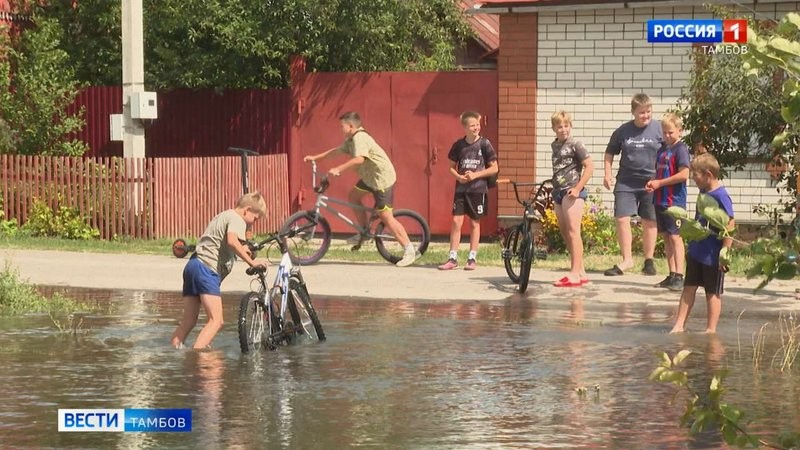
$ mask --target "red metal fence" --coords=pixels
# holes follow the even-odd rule
[[[146,157],[177,157],[222,156],[226,154],[229,146],[249,148],[263,154],[287,153],[289,149],[291,98],[289,89],[257,90],[177,89],[158,93],[158,118],[145,130]],[[123,153],[122,142],[110,140],[109,115],[122,113],[122,86],[98,86],[87,88],[81,91],[69,109],[73,113],[85,107],[85,127],[73,136],[86,143],[91,149],[83,156],[104,157],[121,157]]]
[[[20,224],[27,222],[35,201],[43,202],[55,211],[62,207],[73,208],[88,220],[88,224],[100,230],[100,238],[107,239],[120,236],[151,238],[200,235],[211,217],[224,209],[232,208],[242,192],[240,157],[175,158],[84,158],[0,155],[0,191],[6,220],[15,219]],[[259,233],[277,230],[288,214],[288,172],[286,155],[267,155],[249,158],[251,189],[257,189],[265,194],[268,212],[266,218],[256,222],[254,232]]]

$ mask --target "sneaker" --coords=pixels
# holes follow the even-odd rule
[[[644,268],[643,266],[642,272],[644,275],[651,276],[657,275],[657,273],[653,259],[646,259],[644,263]]]
[[[673,274],[669,274],[665,279],[658,283],[654,285],[654,287],[665,288],[669,286],[673,279]]]
[[[405,267],[411,265],[418,257],[418,252],[414,249],[405,249],[404,255],[402,259],[396,263],[396,266],[401,267]]]
[[[468,260],[464,268],[464,270],[475,270],[477,267],[477,263],[475,259],[468,259]]]
[[[438,267],[439,270],[451,270],[457,268],[458,266],[457,260],[453,259],[447,259],[449,260],[445,263],[439,266]]]
[[[665,286],[668,289],[672,291],[679,291],[683,289],[684,281],[684,280],[683,276],[679,275],[674,277],[673,277],[670,283]]]

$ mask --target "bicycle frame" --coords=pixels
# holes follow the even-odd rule
[[[352,203],[325,195],[323,188],[322,192],[317,192],[317,198],[313,210],[315,214],[323,215],[320,212],[322,208],[326,209],[346,223],[359,233],[371,239],[377,237],[384,239],[394,239],[394,236],[390,234],[383,234],[379,236],[372,233],[370,225],[374,220],[378,218],[377,211],[373,208],[358,204]],[[371,213],[368,219],[366,227],[363,227],[358,223],[329,204],[330,203],[336,204],[366,211]],[[315,161],[312,161],[312,185],[317,187],[317,166]]]
[[[260,285],[259,294],[266,307],[269,315],[268,320],[269,338],[275,337],[276,331],[283,334],[287,330],[273,330],[272,316],[278,317],[281,321],[281,327],[286,316],[289,292],[289,280],[290,276],[298,274],[294,269],[285,240],[281,239],[277,239],[273,236],[256,245],[250,245],[251,250],[260,250],[268,243],[274,240],[278,245],[282,254],[273,283],[268,289],[265,273],[259,273],[259,283]],[[272,294],[276,289],[280,289],[281,297],[281,302],[279,311],[274,311],[273,297]]]

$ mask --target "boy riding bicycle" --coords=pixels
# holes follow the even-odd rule
[[[385,152],[363,128],[360,117],[357,112],[348,112],[339,117],[342,132],[346,138],[342,145],[319,154],[304,157],[304,161],[314,161],[325,158],[334,153],[344,153],[352,158],[338,166],[329,169],[328,173],[334,177],[349,169],[355,168],[360,179],[350,192],[348,198],[350,203],[360,205],[365,194],[371,193],[375,201],[375,209],[384,224],[404,248],[404,257],[395,264],[401,268],[410,265],[419,257],[402,224],[395,219],[392,211],[394,188],[396,177],[395,169]],[[366,229],[368,219],[366,210],[355,207],[353,209],[357,221],[362,228]],[[363,239],[362,234],[351,238],[353,244],[359,245]]]

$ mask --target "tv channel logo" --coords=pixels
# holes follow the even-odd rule
[[[647,28],[647,38],[649,43],[720,43],[743,44],[747,43],[747,19],[722,20],[702,19],[658,19],[648,21]]]
[[[58,409],[58,432],[190,432],[192,428],[192,409]]]

